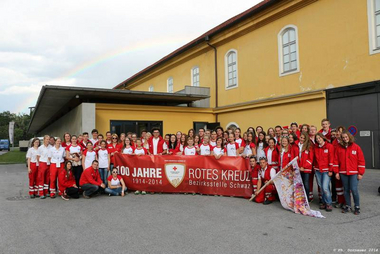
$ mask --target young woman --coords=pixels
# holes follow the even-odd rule
[[[177,141],[181,141],[180,140],[182,136],[182,132],[181,131],[177,131],[176,135]]]
[[[232,133],[230,133],[228,139],[228,144],[226,145],[227,155],[228,156],[236,157],[240,155],[241,151],[241,149],[239,147],[238,143],[235,142],[235,135]]]
[[[256,129],[257,137],[259,133],[263,131],[263,127],[261,126],[257,126]]]
[[[79,186],[79,182],[81,175],[83,171],[81,158],[82,154],[82,150],[80,145],[76,142],[78,141],[76,136],[74,134],[71,138],[71,145],[69,145],[66,149],[66,160],[67,160],[71,161],[72,165],[72,170],[76,181],[76,185]]]
[[[101,147],[100,144],[101,142],[104,138],[102,134],[99,134],[97,138],[97,140],[95,144],[93,144],[94,150],[95,151],[97,152]]]
[[[226,130],[223,134],[223,141],[225,147],[228,143],[229,137],[229,132],[227,131]]]
[[[132,155],[133,153],[133,147],[131,145],[131,141],[127,136],[124,141],[123,149],[122,150],[122,154],[127,154]]]
[[[110,169],[110,163],[111,159],[110,158],[110,154],[107,148],[107,144],[106,140],[102,140],[100,144],[101,148],[98,150],[99,172],[100,177],[102,181],[106,186],[107,184],[107,176]]]
[[[298,148],[299,141],[297,135],[293,133],[289,133],[289,142],[293,150],[293,154],[296,156],[298,156],[299,152],[299,146]]]
[[[187,146],[184,148],[183,155],[188,155],[193,156],[197,154],[197,149],[194,145],[194,138],[190,137],[188,137],[187,142]]]
[[[260,158],[265,157],[266,157],[265,153],[265,149],[268,145],[265,140],[266,133],[264,131],[260,131],[258,134],[258,139],[256,149],[256,157],[260,159]]]
[[[114,133],[113,135],[112,133],[112,143],[106,148],[109,150],[111,158],[111,161],[109,170],[112,171],[114,164],[114,155],[117,153],[121,152],[121,148],[119,142],[118,135]],[[132,136],[132,147],[133,145],[133,134]]]
[[[38,170],[38,176],[37,176],[39,188],[39,195],[41,199],[45,199],[48,192],[49,184],[48,186],[49,180],[49,174],[50,162],[49,158],[50,148],[51,147],[49,144],[50,137],[49,135],[45,135],[43,140],[43,144],[38,148],[37,158]]]
[[[40,141],[37,137],[32,140],[31,146],[28,150],[26,155],[28,168],[29,182],[29,194],[32,199],[39,195],[38,194],[38,184],[37,180],[38,170],[38,163],[37,161],[38,149],[40,145]]]
[[[268,128],[267,134],[271,136],[273,139],[275,136],[275,132],[274,128],[270,127],[271,128]]]
[[[143,141],[143,146],[146,150],[147,148],[147,150],[150,155],[149,150],[149,144],[148,140],[152,137],[152,134],[149,132],[147,132],[145,136],[144,143]]]
[[[197,149],[199,147],[201,140],[200,141],[200,136],[199,135],[195,135],[194,138],[194,145]]]
[[[187,143],[187,138],[186,134],[182,134],[180,140],[179,144],[177,145],[179,145],[179,149],[182,154]]]
[[[72,171],[72,165],[71,161],[66,161],[65,166],[64,164],[64,169],[60,171],[58,178],[59,191],[62,193],[61,197],[63,198],[62,199],[67,201],[70,198],[78,199],[79,197],[79,192],[78,194],[79,189],[76,183],[73,172]]]
[[[247,141],[243,151],[242,157],[243,156],[244,158],[248,158],[252,156],[256,156],[256,151],[255,138],[253,133],[252,132],[248,132],[247,135]]]
[[[205,135],[203,139],[203,142],[200,146],[199,144],[199,149],[198,151],[199,155],[207,156],[211,155],[212,150],[212,146],[209,143],[209,139],[210,139],[208,135]]]
[[[122,196],[124,197],[127,190],[127,188],[124,181],[121,176],[117,174],[117,170],[115,169],[112,170],[112,175],[110,175],[107,179],[108,183],[108,187],[105,189],[105,193],[109,194],[109,196]],[[142,142],[141,139],[138,139],[140,144],[141,146]]]
[[[350,193],[351,191],[354,201],[355,209],[353,214],[358,215],[360,212],[360,200],[358,188],[359,180],[361,180],[365,172],[365,161],[364,156],[362,150],[359,145],[354,142],[354,138],[348,131],[344,130],[341,134],[341,144],[337,147],[335,155],[334,172],[337,179],[341,179],[343,183],[344,189],[344,194],[346,205],[342,211],[344,213],[348,213],[351,209],[351,200]]]
[[[70,133],[66,132],[65,133],[63,137],[63,140],[61,146],[65,148],[71,144],[71,137]]]
[[[244,141],[241,137],[241,132],[240,128],[236,128],[234,132],[235,138],[235,144],[236,142],[239,146],[239,149],[241,146],[244,150],[245,145],[246,145]]]
[[[305,190],[308,199],[310,202],[310,195],[309,197],[310,189],[310,184],[309,184],[311,172],[312,172],[314,159],[314,153],[313,146],[310,140],[307,132],[302,132],[300,135],[300,140],[298,146],[298,152],[299,150],[298,157],[298,163],[300,170],[301,176]]]
[[[131,146],[135,148],[136,146],[136,142],[138,138],[137,139],[137,134],[135,133],[134,132],[131,136]]]
[[[136,142],[136,147],[133,148],[133,155],[138,155],[136,156],[144,155],[148,155],[148,153],[146,149],[142,146],[142,143],[140,139],[137,139]]]
[[[301,132],[305,132],[309,133],[310,131],[310,126],[307,124],[303,124],[301,127]]]
[[[211,131],[210,145],[214,147],[216,146],[217,132],[215,131]]]
[[[279,151],[279,155],[278,159],[279,163],[279,170],[280,170],[286,167],[286,166],[295,156],[291,147],[289,143],[289,138],[286,136],[282,136],[280,140],[281,146]]]
[[[330,189],[330,185],[331,177],[333,173],[334,151],[334,146],[327,142],[326,137],[321,133],[317,133],[315,138],[316,142],[315,149],[314,148],[315,156],[315,173],[317,180],[318,185],[322,191],[322,202],[320,205],[320,209],[325,209],[329,212],[332,211],[332,199]]]
[[[277,146],[276,145],[276,140],[272,137],[271,137],[268,142],[268,146],[264,149],[265,153],[265,157],[267,158],[268,164],[270,166],[276,170],[276,174],[279,170],[279,160],[278,162],[279,156],[279,151]]]
[[[178,155],[176,154],[180,153],[179,147],[177,139],[177,136],[173,134],[170,137],[168,147],[168,153],[166,154],[171,155]]]
[[[195,133],[194,129],[190,129],[188,132],[188,137],[190,137],[194,138],[194,131]]]
[[[248,132],[244,132],[243,135],[243,137],[242,138],[245,143],[246,144],[247,144],[248,134]]]
[[[49,159],[51,164],[50,167],[50,197],[55,199],[56,195],[56,191],[57,187],[56,184],[58,176],[60,172],[64,167],[64,163],[66,155],[65,149],[61,145],[62,142],[60,138],[56,138],[55,146],[50,148],[50,152]],[[59,196],[63,194],[59,192]]]
[[[217,159],[218,159],[222,156],[226,156],[226,149],[223,144],[223,139],[222,137],[218,137],[216,141],[216,145],[217,146],[213,147],[212,154]]]
[[[254,133],[255,137],[256,135],[256,133],[254,128],[252,127],[248,127],[247,132],[247,133],[251,132]]]
[[[86,149],[83,153],[82,160],[82,164],[84,167],[84,169],[86,169],[91,166],[93,161],[95,160],[99,160],[97,158],[97,153],[94,151],[92,142],[90,141],[88,141],[87,144]]]

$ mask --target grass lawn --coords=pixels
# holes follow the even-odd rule
[[[16,149],[10,149],[12,150],[2,155],[0,155],[0,164],[25,164],[26,152],[20,152],[18,148]]]

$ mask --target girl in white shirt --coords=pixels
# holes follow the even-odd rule
[[[34,198],[39,195],[38,194],[38,185],[37,181],[38,167],[37,154],[38,156],[38,148],[40,144],[40,140],[38,138],[34,138],[32,141],[31,146],[28,150],[27,154],[26,155],[28,167],[29,183],[29,192],[30,198]]]
[[[91,166],[93,161],[95,160],[99,160],[97,159],[97,155],[96,153],[93,149],[93,145],[91,141],[88,141],[86,148],[88,148],[83,152],[82,161],[82,165],[84,165],[84,169],[86,169]]]
[[[49,159],[51,163],[50,168],[50,197],[55,199],[56,195],[56,191],[57,187],[56,184],[58,176],[60,172],[64,167],[64,161],[66,153],[65,154],[65,150],[66,149],[61,146],[62,140],[59,138],[57,138],[54,147],[50,147],[50,152]]]
[[[235,135],[232,133],[230,133],[228,137],[228,142],[226,146],[227,154],[227,156],[237,157],[241,152],[241,148],[240,150],[238,143],[235,142]]]
[[[99,172],[100,177],[103,183],[107,186],[107,178],[108,172],[110,169],[110,154],[107,148],[106,149],[107,144],[106,140],[102,140],[100,143],[101,148],[98,150]]]
[[[218,159],[222,156],[225,156],[226,154],[226,149],[223,145],[223,139],[222,137],[218,137],[216,140],[216,145],[213,149],[212,152],[212,156],[213,154],[215,158]]]
[[[260,131],[258,134],[257,150],[256,151],[257,158],[261,158],[265,157],[266,159],[265,150],[265,149],[268,145],[265,140],[266,133],[264,131]]]
[[[201,155],[206,156],[211,155],[212,149],[211,145],[209,143],[209,136],[205,135],[203,139],[203,143],[199,146],[198,153]]]
[[[212,131],[211,133],[210,144],[211,146],[215,147],[216,145],[217,133],[216,131]]]
[[[126,137],[124,142],[123,151],[122,149],[122,154],[126,154],[131,155],[133,154],[133,149],[131,145],[131,140],[127,137]]]
[[[71,140],[71,145],[69,145],[66,149],[66,160],[70,160],[72,163],[72,170],[76,181],[76,185],[80,187],[79,182],[81,175],[83,171],[81,157],[82,159],[82,149],[80,145],[78,144],[78,140],[76,135],[72,135]]]
[[[255,138],[253,133],[252,132],[248,132],[247,135],[247,142],[244,148],[243,155],[243,157],[248,158],[252,155],[255,156],[256,156],[256,151]]]
[[[189,137],[187,141],[187,145],[184,149],[183,154],[186,155],[192,156],[196,155],[197,151],[197,150],[194,145],[194,138],[190,137]]]
[[[146,155],[148,154],[146,149],[143,146],[142,148],[142,143],[140,139],[137,139],[136,142],[136,146],[133,151],[133,154],[136,155],[140,156],[141,155]]]

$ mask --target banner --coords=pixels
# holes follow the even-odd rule
[[[14,126],[15,122],[14,121],[10,121],[12,122],[9,122],[9,138],[10,144],[12,144],[13,146],[14,140]]]
[[[249,160],[239,157],[230,157],[224,156],[217,160],[212,156],[205,156],[149,155],[138,156],[121,154],[117,153],[114,157],[115,161],[114,167],[123,178],[128,188],[132,190],[136,190],[152,192],[179,193],[196,193],[218,195],[245,197],[249,198],[252,194],[251,176],[249,170]]]
[[[326,218],[318,211],[311,210],[307,199],[306,194],[296,159],[291,162],[292,167],[289,167],[279,172],[273,180],[275,184],[281,204],[285,209],[293,211],[295,213],[320,218]]]

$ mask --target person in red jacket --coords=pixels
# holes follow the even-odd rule
[[[294,133],[297,137],[299,140],[301,133],[298,127],[298,124],[296,122],[293,122],[290,124],[291,132]]]
[[[79,189],[76,183],[72,170],[72,162],[67,160],[64,166],[64,170],[61,170],[58,176],[58,183],[59,191],[63,194],[61,195],[62,199],[67,201],[70,198],[78,199],[79,197]]]
[[[105,189],[106,185],[102,182],[98,169],[99,164],[97,160],[94,160],[89,168],[85,169],[82,174],[80,180],[80,185],[83,191],[83,197],[87,199],[101,191]]]
[[[326,137],[327,141],[331,143],[331,129],[330,127],[331,125],[329,120],[325,118],[326,119],[322,119],[321,124],[322,125],[322,129],[318,131],[320,132],[318,133],[321,133]]]
[[[268,165],[267,160],[265,157],[261,157],[263,158],[260,158],[260,168],[258,174],[258,176],[257,189],[255,193],[256,197],[255,198],[255,202],[260,203],[264,203],[262,204],[267,205],[271,203],[275,200],[276,189],[273,182],[272,183],[267,185],[264,190],[262,190],[259,194],[258,192],[261,188],[265,184],[276,176],[276,170],[272,168]]]
[[[334,153],[334,146],[327,142],[326,137],[321,133],[317,133],[316,138],[317,143],[314,150],[315,154],[315,173],[317,180],[318,185],[322,191],[322,202],[320,205],[320,209],[324,209],[328,212],[332,211],[332,201],[330,189],[330,185],[331,177],[333,173]]]
[[[365,161],[364,156],[362,150],[359,145],[354,142],[354,137],[346,130],[341,133],[341,144],[337,148],[335,155],[334,164],[334,172],[337,179],[341,179],[343,183],[344,189],[344,194],[346,205],[342,212],[345,213],[349,212],[351,209],[351,201],[350,192],[352,193],[354,201],[355,209],[354,214],[357,215],[360,213],[360,203],[358,187],[359,180],[361,180],[365,172]]]
[[[279,160],[279,153],[278,148],[277,148],[275,139],[272,137],[271,137],[268,142],[268,147],[265,148],[265,156],[267,159],[269,167],[270,166],[276,170],[277,173],[279,171],[278,167],[279,163],[278,158]]]
[[[286,166],[291,160],[295,158],[294,150],[292,148],[289,142],[289,138],[286,136],[282,136],[280,142],[281,142],[281,146],[279,150],[278,160],[279,162],[279,170],[280,170]]]
[[[255,156],[253,155],[251,155],[249,159],[250,161],[250,169],[251,181],[253,193],[255,193],[257,191],[258,173],[260,169],[260,165],[258,163],[257,165],[257,160]]]
[[[168,155],[177,155],[181,152],[179,148],[180,148],[178,144],[179,144],[179,140],[178,142],[177,137],[175,134],[171,134],[169,139],[168,150]]]
[[[310,193],[310,188],[309,181],[310,177],[313,167],[314,154],[313,147],[308,135],[307,132],[302,132],[300,136],[300,140],[298,146],[298,152],[299,150],[298,157],[298,163],[300,170],[301,176],[307,197],[310,202],[309,191]]]
[[[151,130],[153,135],[148,141],[149,145],[149,150],[150,154],[155,155],[160,155],[164,154],[164,143],[165,143],[164,139],[160,136],[160,132],[159,129],[155,128]]]
[[[335,176],[332,179],[332,188],[336,188],[332,190],[332,199],[334,203],[334,197],[337,197],[337,202],[335,206],[337,208],[342,208],[342,210],[345,206],[345,202],[343,184],[341,180],[342,179],[337,180]],[[345,129],[345,127],[341,126],[336,127],[335,139],[333,139],[332,144],[334,146],[335,152],[335,154],[337,150],[341,143],[341,134]]]
[[[118,136],[115,132],[113,135],[112,133],[112,143],[107,145],[107,149],[110,155],[110,171],[108,172],[112,172],[112,171],[114,164],[114,156],[116,153],[120,153],[122,149],[123,144],[121,144],[120,145]]]

